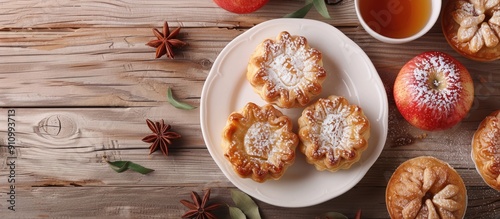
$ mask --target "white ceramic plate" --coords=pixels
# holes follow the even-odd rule
[[[343,194],[357,184],[363,177],[379,156],[384,146],[386,140],[388,123],[388,103],[385,90],[376,70],[367,55],[351,40],[333,26],[319,21],[303,19],[277,19],[264,22],[244,32],[229,43],[222,51],[214,63],[203,87],[201,99],[201,127],[204,139],[211,156],[228,179],[237,187],[246,193],[260,200],[273,205],[285,207],[303,207],[318,204]],[[371,122],[371,135],[368,148],[362,155],[360,161],[347,170],[343,170],[333,173],[326,171],[321,172],[316,170],[314,166],[306,163],[304,155],[297,150],[297,156],[294,164],[288,169],[280,180],[269,180],[263,183],[258,183],[248,179],[240,178],[233,170],[230,164],[225,158],[220,144],[223,129],[226,123],[227,118],[231,112],[240,110],[247,102],[253,102],[259,105],[267,104],[253,90],[246,78],[246,69],[249,58],[258,44],[267,38],[274,38],[282,31],[287,31],[293,35],[301,35],[307,38],[310,46],[319,49],[323,54],[323,63],[328,75],[323,85],[323,90],[319,97],[325,97],[333,94],[346,97],[350,103],[360,105]],[[288,110],[282,109],[283,113],[296,122],[303,108]],[[293,128],[297,130],[297,121]]]

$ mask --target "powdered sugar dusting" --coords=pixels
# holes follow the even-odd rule
[[[467,43],[463,45],[468,47],[468,48],[473,55],[484,47],[493,48],[498,45],[499,41],[498,23],[500,18],[500,14],[496,13],[500,11],[500,2],[497,0],[492,0],[472,1],[469,2],[465,1],[456,1],[454,11],[452,12],[452,16],[456,23],[460,26],[457,33],[457,39],[459,43]]]
[[[257,159],[267,160],[270,163],[274,165],[278,165],[281,161],[280,157],[283,155],[290,155],[291,151],[290,146],[291,148],[294,144],[293,140],[285,137],[283,131],[279,129],[275,129],[268,123],[260,122],[256,122],[250,126],[244,138],[244,144],[245,150],[248,155]]]
[[[490,160],[489,165],[488,163],[489,168],[493,173],[497,174],[497,177],[500,177],[500,119],[500,114],[498,117],[494,117],[486,118],[490,120],[489,121],[488,125],[484,128],[483,132],[484,136],[480,139],[486,141],[481,144],[482,148],[489,153],[479,154],[482,155],[483,159]]]
[[[468,2],[457,2],[458,7],[459,5],[459,9],[460,9],[467,13],[467,14],[474,15],[475,11],[474,9],[474,5]]]
[[[280,39],[275,41],[270,40],[266,41],[264,46],[267,52],[268,53],[264,53],[264,62],[261,67],[267,72],[267,77],[264,77],[264,79],[275,85],[275,89],[279,90],[284,89],[292,90],[310,82],[316,77],[313,70],[317,64],[318,58],[313,58],[316,50],[306,46],[307,43],[305,37],[293,37],[287,33],[282,33]]]
[[[446,112],[446,116],[453,111],[455,106],[459,100],[459,94],[462,90],[461,76],[458,67],[448,58],[444,57],[440,54],[424,56],[417,64],[413,72],[414,80],[408,80],[408,86],[413,93],[414,98],[418,102],[417,107],[422,108],[427,108],[434,112]],[[433,82],[433,88],[428,84]]]
[[[261,157],[259,158],[267,159],[270,151],[270,146],[275,144],[276,137],[271,130],[270,125],[262,122],[256,122],[249,128],[244,138],[244,142],[246,153],[251,156]]]
[[[316,139],[319,144],[318,153],[325,153],[336,148],[351,150],[353,148],[348,148],[352,145],[348,144],[348,142],[350,140],[350,136],[353,136],[354,129],[349,122],[348,117],[352,113],[349,106],[329,107],[335,105],[330,99],[324,99],[320,101],[325,101],[323,110],[315,111],[313,115],[314,118],[309,119],[317,122],[311,126],[312,132],[310,133],[318,136],[311,136],[311,139]]]
[[[346,115],[346,110],[342,110],[337,114],[328,114],[321,124],[321,130],[319,138],[321,146],[321,148],[334,148],[338,146],[344,145],[345,139],[349,136],[348,133],[349,132],[348,125],[345,119],[343,119]]]

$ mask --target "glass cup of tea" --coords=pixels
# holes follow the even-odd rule
[[[437,20],[441,10],[442,0],[355,0],[355,8],[358,19],[365,30],[373,37],[385,43],[397,44],[409,42],[420,37],[429,31],[433,26]]]

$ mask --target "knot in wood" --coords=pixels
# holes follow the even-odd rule
[[[76,123],[69,117],[65,115],[59,115],[55,114],[57,115],[52,115],[43,119],[39,122],[38,129],[39,133],[43,136],[48,137],[59,139],[67,138],[75,134],[76,134],[77,130]]]

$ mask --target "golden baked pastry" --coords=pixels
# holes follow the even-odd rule
[[[450,45],[458,52],[468,58],[480,61],[492,61],[500,58],[500,1],[496,0],[450,0],[443,10],[442,17],[442,27],[444,35]]]
[[[276,40],[270,39],[266,39],[256,48],[249,61],[247,69],[247,79],[253,87],[254,91],[260,95],[266,102],[275,104],[280,107],[289,108],[304,106],[308,104],[313,96],[320,94],[322,90],[322,83],[326,76],[326,72],[322,66],[322,56],[321,52],[309,46],[306,38],[302,36],[293,36],[285,31],[276,36]]]
[[[460,219],[464,216],[467,205],[467,194],[465,185],[459,174],[448,164],[436,158],[429,156],[422,156],[408,160],[400,165],[394,172],[389,181],[386,190],[386,206],[390,216],[392,219],[409,218],[449,218]]]
[[[304,109],[301,116],[298,121],[299,125],[299,137],[301,141],[299,145],[300,151],[306,155],[307,163],[314,164],[317,170],[328,170],[333,172],[342,169],[346,169],[359,160],[362,152],[368,147],[368,139],[370,135],[370,125],[368,120],[359,106],[349,104],[346,98],[332,95],[327,98],[321,98],[315,103],[309,106]]]
[[[481,176],[488,185],[500,192],[500,110],[497,110],[485,118],[480,124],[473,137],[472,144],[472,157],[475,163],[477,171],[479,172]]]
[[[234,112],[229,115],[226,126],[223,131],[222,144],[224,155],[231,164],[235,172],[240,176],[244,178],[250,178],[258,182],[263,182],[269,179],[279,179],[288,167],[293,164],[295,157],[295,150],[298,144],[298,138],[296,134],[292,132],[292,123],[290,119],[270,104],[260,107],[253,103],[249,103],[239,112]]]

